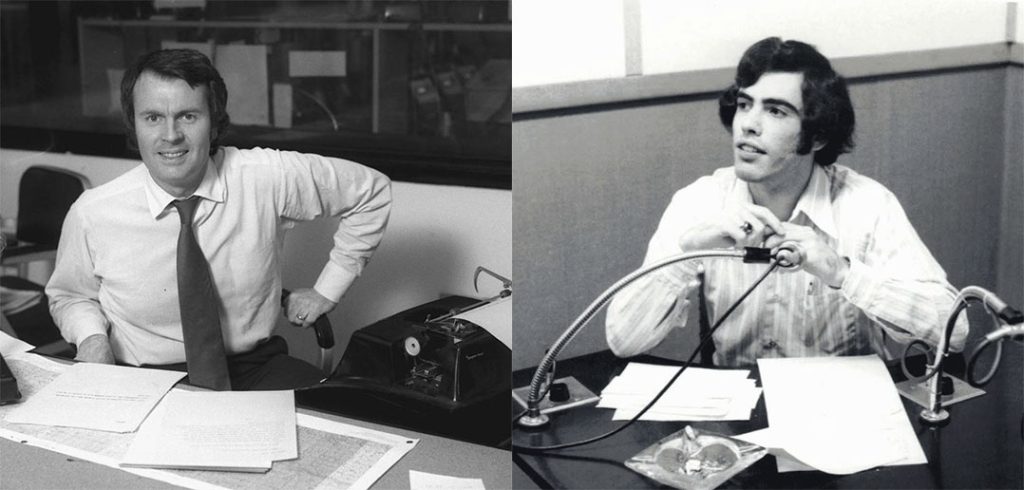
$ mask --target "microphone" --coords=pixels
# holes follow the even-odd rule
[[[1024,324],[1021,325],[1005,326],[998,329],[990,333],[985,336],[985,342],[990,342],[1008,337],[1017,340],[1024,340]]]
[[[776,258],[780,267],[787,268],[798,268],[806,258],[805,250],[796,242],[789,242],[783,242],[780,246],[776,254]]]
[[[1017,310],[1009,306],[992,292],[981,290],[978,295],[988,308],[1006,324],[1011,325],[1024,323],[1024,314]]]
[[[987,334],[981,341],[968,358],[966,374],[967,380],[972,386],[978,387],[986,385],[995,375],[1000,363],[1002,356],[1002,341],[1008,338],[1017,341],[1024,341],[1024,323],[1013,325],[1006,325],[994,331]],[[981,377],[977,377],[975,373],[977,365],[982,353],[988,349],[994,343],[996,347],[996,351],[990,367],[987,373]]]

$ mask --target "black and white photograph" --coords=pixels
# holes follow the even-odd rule
[[[1017,0],[710,1],[629,0],[0,0],[0,488],[53,489],[457,489],[1024,488],[1024,6]]]
[[[513,393],[518,402],[513,438],[514,488],[1019,488],[1023,481],[1021,307],[1024,284],[1021,25],[1019,5],[1001,2],[672,2],[626,0],[516,5],[513,72],[514,306]]]
[[[0,212],[3,225],[3,403],[0,407],[0,487],[13,488],[508,488],[511,481],[510,433],[511,327],[511,23],[509,1],[227,1],[217,0],[55,1],[2,0],[2,100]]]

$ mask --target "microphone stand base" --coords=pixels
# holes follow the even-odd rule
[[[549,422],[549,417],[544,414],[540,413],[536,416],[531,416],[528,414],[519,418],[517,422],[522,427],[530,429],[537,429],[546,426]]]
[[[921,411],[919,415],[920,419],[926,424],[937,425],[943,424],[948,420],[950,415],[948,411],[940,407],[938,410],[934,411],[927,409]]]

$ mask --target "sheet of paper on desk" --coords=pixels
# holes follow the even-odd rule
[[[184,377],[185,373],[171,371],[89,363],[79,363],[71,366],[38,392],[26,397],[25,401],[7,416],[6,422],[82,428],[124,433],[135,431],[157,403],[172,386]]]
[[[247,473],[192,470],[163,470],[143,468],[123,468],[118,466],[133,440],[134,433],[118,433],[74,428],[8,423],[5,418],[18,405],[1,405],[0,410],[0,437],[13,441],[62,453],[83,461],[89,461],[135,474],[189,488],[344,488],[352,490],[367,489],[404,456],[416,447],[418,439],[356,426],[301,413],[297,414],[298,444],[301,449],[301,458],[274,463],[272,471],[264,473]],[[70,367],[35,354],[19,354],[6,359],[19,382],[19,388],[26,398],[39,391]]]
[[[168,394],[140,429],[121,464],[127,466],[170,468],[213,469],[228,471],[268,471],[273,461],[298,458],[294,393],[289,390],[276,391],[220,392],[201,391],[197,392],[174,391]]]
[[[485,489],[482,479],[476,478],[461,478],[410,470],[409,474],[411,490],[483,490]]]
[[[34,346],[10,335],[0,329],[0,355],[6,357],[31,350],[35,347]]]
[[[836,474],[849,474],[879,466],[926,463],[926,458],[911,425],[895,387],[883,362],[875,355],[868,356],[770,359],[758,359],[769,424],[769,438],[800,462],[825,472]]]
[[[710,420],[749,420],[751,412],[760,396],[760,389],[756,387],[754,380],[748,378],[749,370],[726,370],[699,368],[687,368],[653,407],[644,414],[641,420],[687,420],[691,421]],[[603,391],[598,407],[616,409],[613,420],[621,420],[633,418],[667,383],[676,372],[679,367],[636,363],[630,363],[619,376],[612,379]]]

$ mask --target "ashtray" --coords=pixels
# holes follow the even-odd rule
[[[665,485],[680,489],[705,490],[714,489],[754,463],[767,454],[766,448],[726,436],[688,426],[683,429],[664,438],[635,455],[624,463],[633,470]]]

